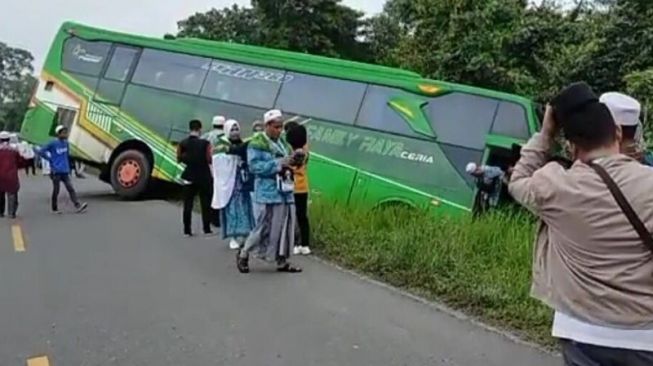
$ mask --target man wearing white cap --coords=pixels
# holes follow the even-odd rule
[[[631,157],[647,165],[653,164],[647,153],[643,135],[643,127],[640,121],[641,105],[636,99],[622,93],[614,92],[608,92],[600,96],[600,102],[606,105],[610,111],[615,121],[621,128],[622,132],[621,153]]]
[[[277,263],[277,271],[293,273],[302,272],[301,268],[291,265],[288,261],[294,250],[294,240],[296,220],[294,202],[294,184],[292,166],[297,163],[297,159],[293,154],[292,148],[281,136],[283,128],[283,113],[278,110],[270,110],[264,114],[265,129],[263,133],[255,134],[249,142],[247,150],[247,159],[250,172],[254,175],[255,183],[255,202],[263,206],[255,227],[247,239],[237,258],[237,268],[242,273],[249,273],[249,253],[256,251],[260,258]]]
[[[213,116],[212,125],[213,129],[202,136],[202,138],[210,142],[212,147],[218,145],[219,140],[224,134],[224,126],[226,121],[225,117],[221,115]]]
[[[476,205],[475,209],[480,209],[481,213],[483,208],[488,206],[492,207],[496,207],[499,201],[500,195],[505,174],[501,168],[495,166],[479,165],[473,162],[469,162],[466,167],[466,172],[475,178],[476,178],[480,198],[485,198],[481,205]]]
[[[10,143],[11,135],[7,132],[3,130],[0,134],[0,217],[4,217],[5,213],[5,206],[7,205],[9,217],[15,218],[18,205],[18,198],[19,182],[18,171],[20,167],[24,162],[18,150]]]

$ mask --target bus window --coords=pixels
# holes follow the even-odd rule
[[[263,108],[272,108],[280,87],[286,80],[285,71],[232,63],[220,60],[213,60],[205,83],[201,91],[201,95],[211,98]]]
[[[177,91],[189,94],[199,94],[203,82],[208,71],[206,67],[210,60],[206,58],[168,52],[150,49],[145,49],[142,54],[132,80],[133,83],[163,89]]]
[[[120,104],[125,88],[125,83],[138,53],[138,49],[116,46],[112,55],[111,59],[103,77],[97,85],[95,92],[94,99],[99,100],[116,105]]]
[[[396,111],[389,107],[388,103],[393,97],[403,96],[414,97],[413,95],[397,89],[374,85],[370,85],[365,95],[364,101],[358,116],[356,124],[360,126],[380,130],[385,132],[401,134],[411,137],[424,137],[415,133],[407,123]]]
[[[117,46],[114,51],[108,67],[103,78],[115,81],[122,82],[126,81],[133,63],[138,53],[138,49]]]
[[[529,139],[529,131],[526,113],[525,109],[518,104],[510,102],[500,102],[491,132],[493,134],[502,135],[524,140]]]
[[[486,137],[490,130],[498,103],[497,100],[464,93],[452,93],[431,99],[425,108],[437,137],[438,141],[447,144],[478,150],[484,150]]]
[[[84,75],[97,77],[101,72],[110,49],[111,43],[97,41],[93,42],[84,40],[76,37],[71,37],[65,41],[62,59],[62,65],[64,70],[70,72]]]
[[[331,78],[314,76],[288,72],[287,77],[288,81],[283,84],[276,106],[283,111],[340,123],[353,124],[365,93],[366,85],[362,83]]]

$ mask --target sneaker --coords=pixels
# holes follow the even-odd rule
[[[88,204],[84,202],[85,203],[81,203],[78,207],[77,205],[77,212],[80,213],[81,213],[87,210]]]
[[[210,231],[204,231],[204,235],[207,237],[211,237],[215,235],[212,231],[208,230]]]
[[[62,213],[59,209],[55,209],[51,211],[52,213],[58,215],[62,214]]]
[[[302,255],[302,247],[300,246],[295,246],[293,250],[293,254],[296,255]]]
[[[229,243],[229,248],[232,250],[236,250],[240,249],[240,245],[237,240],[231,239]]]
[[[311,249],[309,247],[305,246],[304,246],[302,247],[301,248],[301,254],[304,255],[310,255],[311,253]]]
[[[191,232],[185,232],[184,235],[185,237],[189,238],[194,236],[195,235]]]

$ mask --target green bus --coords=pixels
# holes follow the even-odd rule
[[[158,39],[109,31],[68,22],[63,24],[53,41],[21,131],[22,137],[35,144],[42,144],[52,138],[55,126],[61,124],[69,127],[72,154],[75,158],[100,169],[100,178],[111,184],[119,196],[135,199],[143,194],[153,179],[179,183],[183,167],[175,159],[176,144],[185,136],[188,120],[201,119],[208,129],[212,117],[218,114],[237,119],[247,132],[267,109],[281,109],[288,118],[304,123],[309,132],[312,158],[309,167],[311,193],[315,198],[371,207],[400,204],[441,212],[471,211],[477,190],[473,180],[464,172],[467,162],[509,165],[514,144],[523,144],[538,127],[535,105],[529,100],[518,96],[472,87],[426,79],[413,72],[386,67],[260,47],[187,38]]]

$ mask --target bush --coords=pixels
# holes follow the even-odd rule
[[[549,346],[553,344],[550,334],[551,311],[529,296],[531,277],[531,262],[535,223],[532,217],[526,213],[496,212],[476,220],[469,217],[457,218],[437,217],[419,212],[396,209],[368,211],[316,202],[311,208],[311,212],[315,247],[319,254],[340,264],[392,284],[443,302],[493,325],[516,332],[527,339]]]

